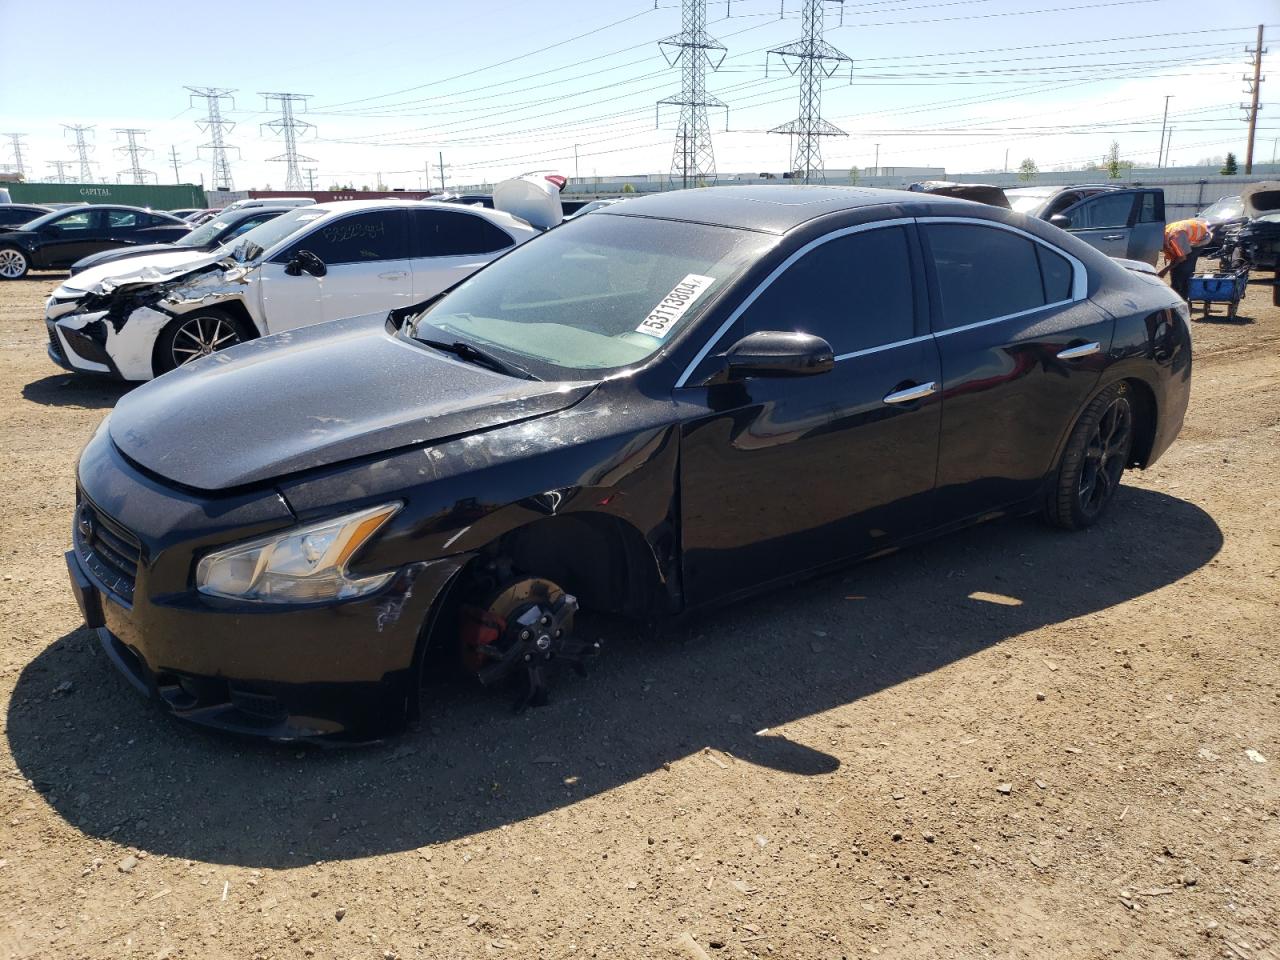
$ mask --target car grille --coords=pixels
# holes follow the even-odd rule
[[[132,603],[141,550],[138,539],[117,522],[108,517],[86,500],[81,500],[77,508],[73,533],[73,539],[77,554],[87,568],[109,591],[127,602]]]
[[[48,326],[47,329],[50,341],[51,348],[53,352],[61,361],[66,362],[66,355],[60,340],[55,330],[52,326]]]

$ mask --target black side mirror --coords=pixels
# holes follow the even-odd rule
[[[717,379],[738,380],[748,377],[783,377],[806,376],[828,372],[834,365],[833,349],[826,340],[812,334],[782,331],[759,331],[742,338],[727,351],[724,375]]]
[[[1062,214],[1053,214],[1047,221],[1052,225],[1064,230],[1069,229],[1072,225],[1071,219]]]
[[[299,276],[304,272],[314,277],[323,277],[327,272],[327,267],[321,259],[310,251],[304,249],[298,251],[284,268],[286,274],[292,276]]]

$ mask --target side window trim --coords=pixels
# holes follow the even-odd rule
[[[899,226],[909,226],[917,222],[914,218],[896,218],[888,220],[879,220],[830,232],[809,242],[791,254],[768,275],[738,306],[711,336],[688,364],[675,383],[675,388],[685,387],[691,375],[745,311],[758,299],[771,284],[799,259],[814,249],[832,240],[845,236],[877,229]],[[927,338],[933,334],[891,344],[886,344],[864,350],[842,355],[835,358],[839,360]]]
[[[1004,230],[1021,236],[1067,259],[1073,270],[1071,296],[1065,299],[1009,314],[933,332],[932,336],[941,337],[1032,314],[1040,311],[1081,301],[1087,298],[1088,276],[1084,264],[1070,253],[1031,233],[1009,224],[979,218],[961,217],[923,217],[915,219],[918,224],[938,223],[942,224],[961,223]]]

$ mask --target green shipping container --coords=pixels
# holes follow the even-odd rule
[[[188,184],[170,185],[131,185],[127,184],[35,183],[11,182],[0,184],[8,190],[14,203],[93,203],[126,205],[150,208],[156,210],[168,210],[188,208],[206,208],[208,204],[203,187]]]

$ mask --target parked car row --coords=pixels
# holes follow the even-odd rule
[[[168,214],[139,208],[105,205],[80,205],[55,210],[0,232],[0,279],[10,280],[23,278],[31,269],[52,269],[67,268],[85,256],[118,247],[175,242],[191,230],[190,224]]]
[[[582,663],[599,652],[593,635],[574,630],[580,608],[648,618],[686,613],[1002,514],[1041,513],[1061,528],[1087,528],[1111,508],[1123,471],[1155,462],[1178,434],[1188,400],[1191,362],[1187,306],[1158,279],[1125,269],[1076,236],[1002,208],[908,192],[778,185],[691,190],[627,199],[545,231],[498,209],[427,202],[357,201],[289,210],[194,263],[153,267],[56,293],[49,304],[51,351],[60,362],[139,380],[175,368],[125,395],[81,454],[68,571],[84,619],[127,680],[175,716],[217,728],[278,738],[379,737],[415,714],[423,678],[453,662],[489,687],[513,686],[521,705],[545,699],[549,665]]]

